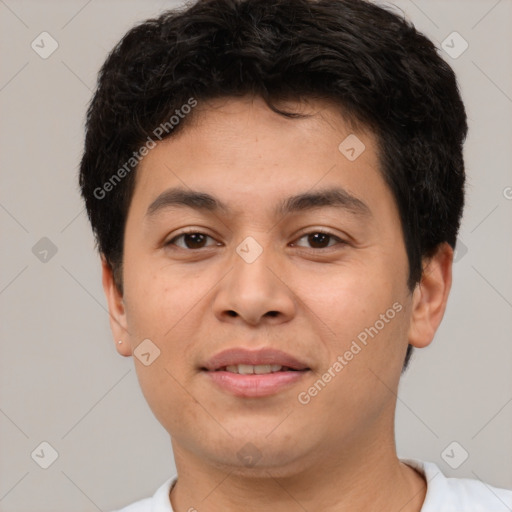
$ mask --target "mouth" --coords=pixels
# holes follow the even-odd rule
[[[280,365],[278,364],[263,364],[259,365],[241,364],[234,365],[227,365],[213,370],[209,370],[206,368],[200,368],[204,371],[227,372],[242,375],[263,375],[286,372],[301,372],[308,371],[309,368],[298,369]]]
[[[200,368],[201,372],[216,389],[234,396],[248,398],[254,398],[275,395],[292,387],[304,379],[311,371],[310,365],[287,353],[267,346],[257,349],[248,349],[244,347],[236,347],[222,351],[213,356]]]

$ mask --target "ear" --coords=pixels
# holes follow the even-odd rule
[[[119,291],[115,283],[112,268],[103,255],[101,255],[102,269],[102,281],[104,292],[106,296],[109,311],[110,321],[110,325],[116,346],[117,351],[124,356],[132,356],[130,337],[127,328],[125,309],[123,297]],[[120,343],[117,341],[123,341]]]
[[[408,335],[409,343],[418,348],[424,348],[431,343],[444,315],[452,281],[453,248],[447,243],[441,243],[435,254],[424,263],[422,277],[413,292],[411,320]]]

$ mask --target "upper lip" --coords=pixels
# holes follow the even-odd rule
[[[309,369],[308,365],[293,356],[282,351],[270,348],[264,348],[256,350],[251,350],[240,347],[225,350],[216,354],[205,363],[203,369],[214,371],[227,366],[243,364],[250,365],[279,365],[297,370],[302,370]]]

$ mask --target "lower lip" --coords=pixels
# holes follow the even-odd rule
[[[284,389],[301,380],[310,371],[306,370],[304,371],[291,371],[277,372],[266,374],[252,374],[246,375],[234,373],[226,371],[204,371],[215,384],[236,396],[243,397],[261,397],[275,394]]]

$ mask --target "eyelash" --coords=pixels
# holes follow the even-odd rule
[[[214,239],[210,235],[196,230],[188,230],[190,231],[185,231],[177,235],[163,245],[168,246],[175,246],[181,249],[188,251],[198,251],[206,248],[202,247],[197,249],[192,249],[176,246],[175,241],[187,235],[194,234],[204,235],[209,238]],[[321,234],[330,237],[330,239],[334,239],[337,243],[337,245],[346,245],[346,242],[335,235],[327,231],[321,230],[315,230],[303,234],[296,240],[300,240],[310,235]],[[332,249],[336,244],[321,248],[308,248],[314,252],[325,250]],[[295,245],[295,242],[292,244]]]

